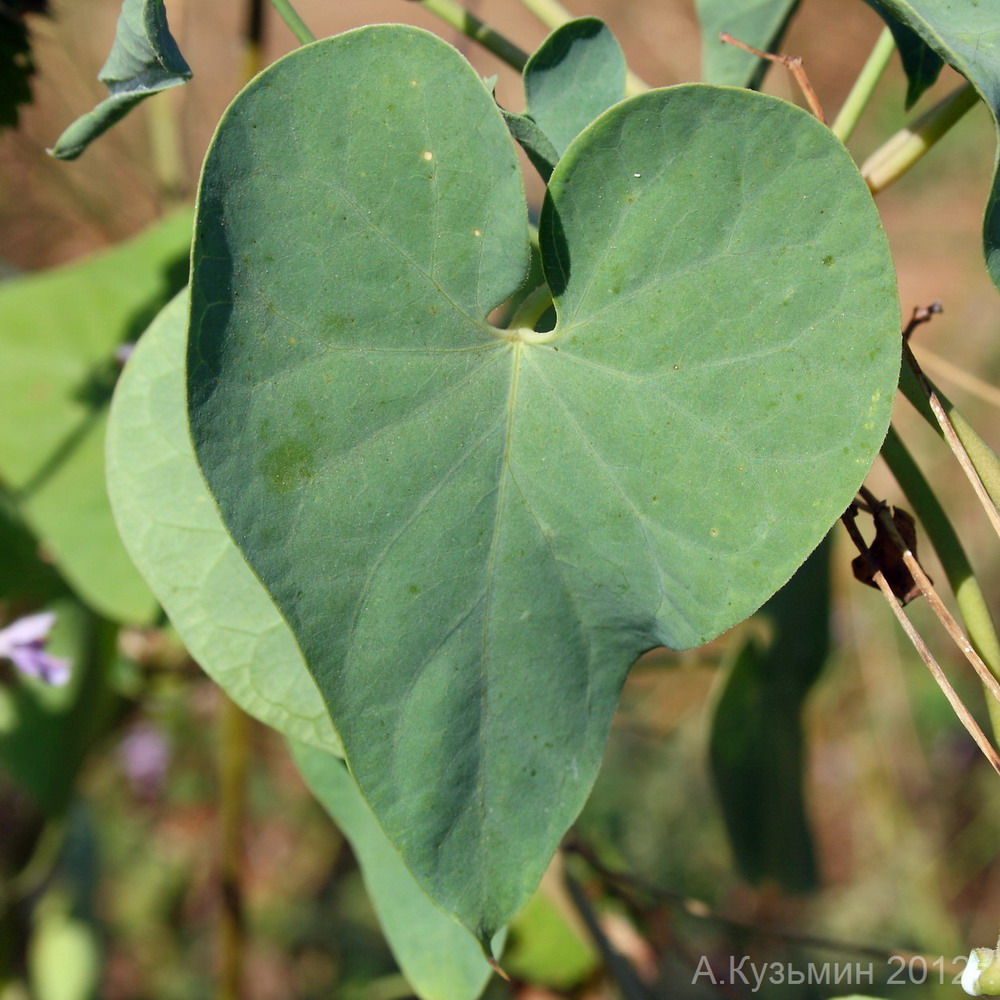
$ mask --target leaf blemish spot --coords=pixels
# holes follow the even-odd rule
[[[421,154],[422,159],[427,162],[431,161],[433,158],[433,153],[428,150],[424,150]]]
[[[476,237],[481,237],[482,235],[482,230],[481,230],[477,228],[473,230],[473,235]]]

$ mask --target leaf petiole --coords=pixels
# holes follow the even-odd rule
[[[896,181],[920,160],[979,100],[979,96],[971,84],[965,83],[933,107],[891,138],[870,156],[861,167],[861,173],[873,194],[877,194]]]
[[[302,19],[289,0],[270,0],[271,5],[293,33],[300,44],[304,45],[315,41],[316,37]]]
[[[520,73],[528,61],[528,54],[521,48],[481,20],[455,0],[414,0],[420,5],[452,27],[478,43]]]

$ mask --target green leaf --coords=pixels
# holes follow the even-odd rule
[[[118,371],[115,350],[143,329],[167,299],[184,283],[191,229],[191,211],[185,209],[159,222],[131,241],[58,269],[6,282],[0,287],[0,341],[5,359],[0,371],[0,476],[19,505],[19,511],[43,544],[68,583],[96,610],[119,621],[149,622],[155,613],[155,602],[125,552],[114,525],[104,486],[104,435],[107,407]]]
[[[291,736],[337,754],[343,752],[322,700],[288,627],[232,542],[203,481],[194,456],[186,421],[184,365],[189,295],[184,290],[167,305],[140,340],[116,387],[107,433],[107,484],[115,517],[128,552],[148,582],[194,659],[251,715]]]
[[[391,950],[408,982],[421,1000],[476,1000],[492,974],[476,940],[465,929],[431,903],[385,835],[342,761],[314,748],[290,740],[292,754],[306,783],[349,841],[360,866],[365,885]],[[493,944],[499,954],[503,936]]]
[[[994,283],[1000,290],[1000,5],[993,3],[957,3],[952,0],[872,0],[872,5],[884,13],[890,14],[917,34],[943,59],[969,80],[989,108],[994,119],[998,140],[997,158],[992,187],[984,218],[984,249],[987,266]]]
[[[536,169],[546,184],[559,157],[559,153],[548,137],[529,115],[512,113],[501,108],[501,112],[512,137],[520,144],[529,160]]]
[[[13,683],[0,685],[0,768],[29,793],[36,805],[48,815],[60,815],[71,801],[78,773],[92,744],[108,732],[117,707],[109,682],[117,654],[117,629],[99,619],[75,600],[62,599],[47,605],[57,616],[47,648],[55,656],[66,658],[71,662],[70,680],[65,686],[55,687],[18,674]]]
[[[892,33],[908,82],[905,104],[906,109],[911,108],[928,88],[936,82],[943,64],[942,59],[923,40],[919,35],[885,10],[879,8],[878,0],[865,0],[882,18]]]
[[[726,31],[741,41],[762,51],[773,52],[777,49],[788,25],[798,6],[800,0],[696,0],[696,7],[701,27],[703,50],[703,77],[707,82],[755,89],[759,87],[768,67],[767,62],[730,44],[720,42],[719,35]]]
[[[610,108],[569,147],[553,173],[539,229],[543,260],[559,316],[552,333],[493,329],[485,317],[517,288],[529,260],[526,209],[514,150],[496,106],[465,60],[440,40],[415,28],[376,25],[302,48],[269,68],[231,104],[207,157],[196,224],[188,382],[194,448],[230,532],[288,621],[329,706],[355,778],[386,832],[427,892],[485,942],[525,902],[593,783],[621,684],[636,655],[655,645],[690,648],[747,616],[785,582],[846,506],[882,443],[898,372],[899,310],[889,252],[868,191],[841,144],[811,116],[773,97],[698,85],[651,92]]]
[[[79,118],[66,129],[49,152],[56,158],[70,161],[81,155],[88,145],[118,122],[145,98],[188,81],[192,74],[170,33],[163,0],[123,0],[113,45],[107,60],[97,78],[108,87],[109,96],[91,111]]]
[[[40,549],[37,541],[18,514],[15,506],[6,491],[0,489],[0,550],[3,554],[0,564],[0,600],[9,602],[14,601],[36,606],[68,593],[66,586],[52,566],[41,558]]]
[[[576,136],[599,115],[625,97],[626,63],[621,47],[609,29],[598,18],[586,17],[569,21],[553,31],[526,63],[523,74],[528,116],[541,128],[560,156]]]
[[[767,642],[753,635],[738,651],[715,707],[709,749],[711,766],[734,855],[744,875],[753,881],[775,880],[791,891],[802,892],[816,888],[817,878],[812,841],[803,798],[804,753],[801,715],[805,700],[822,667],[829,651],[829,544],[818,547],[787,584],[764,605],[759,615],[771,633]]]

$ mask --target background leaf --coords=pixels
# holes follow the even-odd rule
[[[189,295],[184,290],[166,306],[138,343],[116,388],[106,439],[108,488],[115,516],[129,554],[146,578],[191,654],[243,709],[281,732],[334,753],[343,753],[321,697],[286,624],[230,539],[196,465],[186,421],[184,365]]]
[[[713,776],[734,854],[743,875],[754,882],[772,879],[792,891],[807,891],[818,887],[813,845],[803,798],[804,764],[802,713],[804,702],[829,652],[829,543],[816,549],[790,581],[765,604],[758,616],[772,632],[766,640],[753,634],[738,650],[717,701],[712,725],[709,751]]]
[[[0,339],[5,357],[0,374],[0,476],[17,503],[20,512],[71,587],[96,610],[119,621],[148,622],[155,613],[156,603],[124,551],[112,518],[104,483],[104,433],[107,408],[119,367],[115,349],[137,335],[185,280],[191,228],[191,210],[183,210],[152,226],[141,235],[113,249],[51,271],[6,282],[0,288]]]
[[[329,706],[360,789],[421,885],[485,943],[525,901],[592,786],[621,684],[634,657],[658,643],[682,649],[702,642],[750,614],[787,579],[845,507],[881,444],[898,373],[899,315],[891,259],[869,193],[842,145],[807,114],[770,97],[697,85],[653,92],[614,106],[572,143],[553,173],[539,231],[544,263],[559,315],[557,329],[534,344],[485,323],[488,312],[515,289],[527,265],[526,213],[514,152],[500,114],[471,68],[442,41],[414,29],[386,26],[360,30],[295,51],[252,83],[227,111],[205,165],[193,262],[189,403],[196,453],[232,535],[288,620]]]
[[[749,53],[719,40],[720,33],[728,32],[741,41],[763,51],[776,52],[789,22],[798,7],[799,0],[696,0],[696,7],[702,30],[703,60],[702,75],[707,82],[755,89],[759,87],[769,63]]]
[[[924,92],[936,82],[943,64],[941,57],[915,32],[884,9],[880,9],[877,0],[865,0],[882,18],[892,33],[908,82],[905,106],[908,109],[913,106]]]
[[[50,152],[56,159],[71,160],[77,158],[89,144],[119,121],[144,99],[161,91],[187,82],[192,74],[170,33],[163,0],[123,0],[114,42],[107,60],[97,78],[108,87],[109,96],[92,110],[72,123],[62,134]]]
[[[992,187],[984,218],[984,250],[988,269],[995,285],[1000,289],[1000,4],[956,3],[951,0],[870,0],[873,7],[891,15],[918,35],[943,59],[969,80],[989,107],[996,127],[998,147]]]
[[[541,129],[561,155],[576,135],[607,109],[625,97],[626,63],[621,47],[607,26],[597,18],[587,17],[570,21],[553,31],[529,59],[523,73],[528,115]]]
[[[480,995],[492,973],[476,941],[467,931],[431,903],[385,835],[342,761],[314,748],[290,740],[292,753],[306,783],[349,841],[358,860],[367,889],[388,942],[408,982],[421,1000],[473,1000]],[[498,955],[503,945],[502,937],[493,944]]]

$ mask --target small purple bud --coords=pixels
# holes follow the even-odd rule
[[[171,755],[170,748],[161,730],[150,722],[139,722],[131,726],[119,745],[119,758],[123,770],[136,794],[147,799],[156,798],[164,786]]]
[[[135,348],[135,344],[131,342],[127,342],[118,346],[115,352],[115,359],[120,368],[124,366],[130,358]]]
[[[66,684],[70,676],[70,664],[68,660],[54,657],[44,651],[44,646],[55,620],[55,613],[42,612],[18,619],[0,631],[0,658],[9,659],[20,672],[52,685],[59,686]]]

